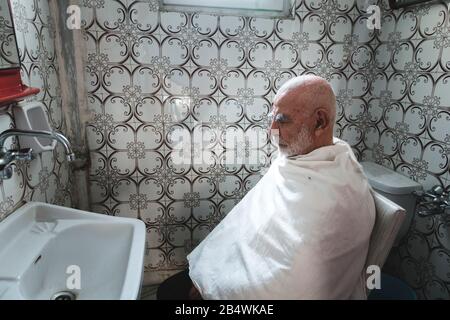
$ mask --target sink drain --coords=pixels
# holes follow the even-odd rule
[[[71,292],[66,291],[63,291],[61,292],[56,293],[52,296],[51,300],[76,300],[76,295]]]

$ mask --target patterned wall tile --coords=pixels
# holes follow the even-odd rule
[[[448,185],[448,95],[445,90],[448,63],[447,36],[448,12],[442,4],[392,12],[384,1],[380,3],[384,10],[381,31],[367,29],[366,1],[299,1],[294,21],[166,12],[158,13],[156,1],[111,1],[107,7],[98,2],[84,2],[84,28],[88,63],[86,69],[88,96],[94,115],[89,127],[89,146],[94,162],[90,177],[93,194],[93,207],[104,213],[139,217],[146,222],[148,230],[146,270],[146,283],[157,283],[184,266],[184,257],[232,208],[259,179],[260,175],[276,153],[266,135],[255,149],[246,144],[245,135],[256,129],[265,130],[268,124],[267,116],[274,94],[282,83],[295,75],[313,73],[327,78],[335,89],[338,101],[337,135],[349,142],[360,159],[378,162],[420,182],[427,188],[435,184]],[[175,148],[182,137],[188,137],[183,149],[190,161],[181,165],[177,160],[181,153]],[[250,164],[248,158],[253,149],[260,160]],[[201,145],[195,138],[199,132],[205,140]],[[229,148],[234,136],[238,148]],[[231,165],[224,160],[236,159]]]
[[[358,158],[383,164],[423,184],[425,189],[437,184],[449,188],[450,135],[448,130],[450,101],[447,88],[450,56],[448,36],[449,12],[445,2],[390,11],[386,1],[377,1],[383,10],[381,31],[367,29],[366,1],[303,0],[298,2],[294,21],[168,12],[159,13],[157,0],[129,0],[93,1],[81,0],[86,66],[85,71],[87,99],[92,116],[87,128],[87,136],[91,159],[90,178],[91,210],[107,214],[140,218],[147,224],[146,283],[157,283],[186,266],[185,257],[258,181],[277,152],[267,137],[268,114],[274,94],[287,79],[300,74],[313,73],[324,77],[330,81],[337,95],[338,119],[334,133],[350,143]],[[408,234],[400,246],[394,249],[388,261],[388,268],[409,283],[422,298],[449,298],[448,259],[448,218],[441,216],[426,218],[416,215]],[[57,66],[51,41],[43,48],[43,39],[52,39],[51,25],[44,1],[43,9],[36,12],[18,1],[15,5],[18,18],[17,28],[23,36],[18,38],[23,65],[23,78],[44,90],[38,98],[45,102],[55,128],[64,129],[64,116],[59,108],[60,100]],[[31,164],[33,173],[27,179],[34,188],[29,198],[40,199],[53,198],[37,187],[43,184],[48,192],[53,179],[68,181],[64,162],[45,158]],[[256,146],[244,137],[259,131],[262,138]],[[180,156],[187,157],[188,161],[180,163]]]
[[[444,2],[418,6],[392,11],[383,0],[384,5],[382,28],[372,41],[375,45],[375,58],[385,80],[377,82],[370,96],[378,102],[372,105],[369,111],[375,118],[382,114],[381,120],[377,125],[378,130],[370,135],[370,142],[364,152],[365,158],[374,160],[399,172],[422,184],[426,190],[437,184],[449,190],[449,125],[450,115],[448,87],[449,70],[448,65],[448,51],[450,47],[448,39],[449,15],[449,6]],[[449,234],[449,222],[447,216],[422,217],[416,213],[412,225],[399,247],[393,249],[387,263],[387,270],[405,280],[417,293],[420,299],[450,299],[450,280],[448,271],[450,267]]]
[[[0,41],[2,45],[0,49],[0,69],[7,68],[18,67],[19,63],[19,54],[17,49],[14,29],[13,22],[7,0],[0,0]]]
[[[65,128],[64,117],[61,106],[60,85],[54,41],[55,27],[50,17],[47,0],[12,0],[11,3],[22,70],[22,78],[25,83],[34,87],[38,87],[41,91],[37,96],[33,98],[43,102],[52,127],[56,130],[64,132]],[[40,201],[68,206],[72,206],[71,191],[72,179],[71,172],[65,159],[63,148],[58,144],[54,151],[41,153],[32,162],[19,162],[13,165],[15,169],[13,178],[0,181],[0,221],[11,213],[26,201]],[[15,127],[14,119],[11,109],[13,105],[3,107],[0,116],[0,132]]]
[[[269,165],[277,150],[267,137],[268,115],[273,97],[279,87],[291,77],[305,73],[317,73],[329,79],[341,95],[341,115],[338,132],[356,147],[363,141],[360,123],[369,124],[362,115],[366,114],[368,83],[362,70],[369,65],[373,54],[367,42],[373,35],[363,30],[360,37],[352,37],[354,26],[352,22],[359,18],[361,12],[352,1],[299,1],[294,20],[283,20],[168,12],[160,13],[155,6],[155,1],[110,1],[107,7],[98,2],[83,1],[83,24],[86,46],[86,84],[92,117],[87,129],[92,161],[90,180],[92,208],[102,213],[138,217],[147,222],[146,283],[157,283],[185,266],[185,257],[257,182],[263,169]],[[247,137],[252,135],[261,137],[257,144],[252,145]],[[176,148],[185,137],[182,151]],[[187,157],[187,161],[180,163],[180,156]]]

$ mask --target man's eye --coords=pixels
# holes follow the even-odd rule
[[[270,121],[281,122],[286,122],[288,121],[288,117],[283,114],[277,114],[275,115],[273,111],[267,115],[270,120]]]
[[[277,114],[275,117],[274,121],[279,122],[285,122],[287,121],[287,117],[285,115],[281,114]]]

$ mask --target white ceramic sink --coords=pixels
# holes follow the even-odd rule
[[[0,223],[0,299],[29,299],[48,300],[55,298],[55,294],[61,293],[60,298],[71,296],[78,300],[118,299],[125,300],[138,298],[142,281],[146,226],[142,221],[135,219],[115,217],[87,212],[43,203],[32,202],[23,206]]]

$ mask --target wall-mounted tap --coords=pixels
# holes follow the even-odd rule
[[[4,145],[6,140],[10,137],[15,136],[31,136],[41,138],[53,139],[61,143],[65,149],[67,160],[70,162],[75,160],[75,155],[71,147],[69,140],[63,135],[59,133],[50,131],[30,130],[11,129],[5,131],[0,134],[0,179],[11,179],[13,172],[11,163],[16,160],[32,160],[34,156],[32,149],[11,150],[7,150]]]
[[[445,190],[442,186],[436,185],[427,192],[420,192],[416,193],[420,199],[419,203],[419,207],[424,209],[418,211],[419,216],[423,217],[444,214],[450,210],[450,196],[449,192]]]

